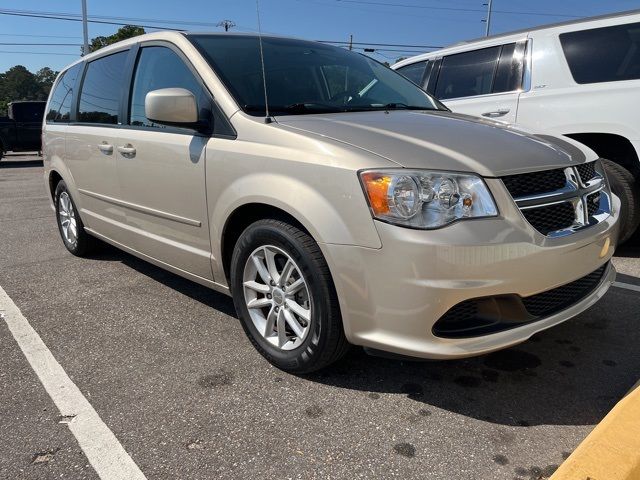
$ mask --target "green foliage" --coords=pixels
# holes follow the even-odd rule
[[[92,39],[89,46],[90,52],[94,52],[104,47],[125,39],[131,38],[146,33],[143,27],[132,25],[127,25],[120,28],[116,33],[109,36],[99,36]]]
[[[58,73],[47,67],[43,68],[34,74],[22,65],[16,65],[5,72],[0,74],[0,116],[5,116],[7,113],[7,104],[12,101],[17,100],[46,100],[52,85]]]

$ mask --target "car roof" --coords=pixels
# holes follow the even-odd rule
[[[480,37],[455,43],[443,48],[447,48],[464,45],[480,41],[496,39],[503,37],[553,28],[574,25],[594,21],[635,15],[640,13],[640,9],[626,11],[581,18],[572,20],[541,25],[533,27],[511,31],[484,37]]]
[[[491,35],[458,42],[439,49],[427,52],[413,56],[395,63],[391,68],[397,68],[410,65],[421,60],[431,58],[434,54],[476,43],[485,42],[491,43],[492,41],[515,36],[528,34],[532,32],[586,23],[602,20],[627,17],[640,14],[640,9],[636,9],[620,12],[595,16],[548,24]]]

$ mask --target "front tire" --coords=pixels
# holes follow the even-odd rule
[[[623,243],[630,239],[640,224],[640,188],[636,182],[632,173],[620,165],[610,160],[603,159],[602,162],[608,178],[612,192],[619,197],[621,202],[619,244]]]
[[[54,199],[57,222],[60,234],[64,244],[68,251],[76,256],[85,256],[95,248],[95,239],[85,232],[83,223],[80,217],[76,206],[64,181],[62,179],[57,185],[55,190]]]
[[[349,345],[344,334],[336,292],[327,264],[317,244],[307,233],[282,220],[267,219],[252,224],[242,233],[236,244],[231,263],[231,283],[234,303],[245,332],[257,350],[273,365],[288,372],[300,374],[319,370],[338,360],[347,352]]]

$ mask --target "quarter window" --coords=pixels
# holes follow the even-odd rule
[[[560,39],[565,56],[574,79],[577,83],[582,84],[640,79],[640,23],[627,24],[560,34]]]
[[[426,61],[422,61],[416,63],[401,67],[396,70],[418,86],[422,86],[422,82],[426,67],[427,63]]]
[[[145,116],[145,98],[148,92],[159,89],[168,88],[183,88],[193,93],[199,108],[207,105],[207,97],[204,89],[191,71],[179,56],[168,47],[143,47],[138,58],[131,99],[130,120],[130,125],[158,128],[166,128],[165,126],[155,123]]]
[[[81,88],[78,118],[80,122],[108,124],[117,124],[122,89],[124,82],[124,72],[128,51],[124,51],[92,61],[88,64],[86,73]]]
[[[70,122],[70,113],[73,96],[73,90],[76,82],[77,76],[82,64],[78,64],[61,74],[61,77],[57,83],[54,90],[51,95],[51,99],[49,103],[49,109],[46,116],[47,122],[66,123]]]
[[[516,43],[503,45],[492,89],[492,93],[497,93],[514,91],[520,88],[522,76],[522,68],[524,57],[520,52],[520,58],[515,56],[516,50]]]

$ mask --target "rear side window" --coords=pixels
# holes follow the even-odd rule
[[[436,88],[436,97],[440,99],[457,98],[481,95],[491,93],[494,74],[499,58],[501,47],[497,46],[453,55],[443,58]]]
[[[629,24],[565,33],[559,35],[562,47],[574,80],[579,84],[583,84],[640,79],[640,23]]]
[[[79,122],[107,124],[117,124],[121,94],[124,82],[124,73],[128,50],[94,60],[88,64],[86,73],[81,87],[78,117]]]
[[[62,74],[52,93],[46,118],[47,122],[66,123],[70,122],[70,113],[73,96],[73,91],[76,81],[79,72],[82,64],[77,64],[66,71]]]
[[[427,63],[426,61],[423,61],[401,67],[396,70],[417,85],[422,86],[422,82],[426,67]]]
[[[178,55],[168,47],[143,47],[138,58],[131,99],[130,118],[130,125],[159,128],[166,128],[165,126],[155,123],[147,118],[145,114],[145,98],[148,92],[159,89],[168,88],[184,88],[194,94],[198,107],[202,109],[208,107],[207,95],[200,83]]]

